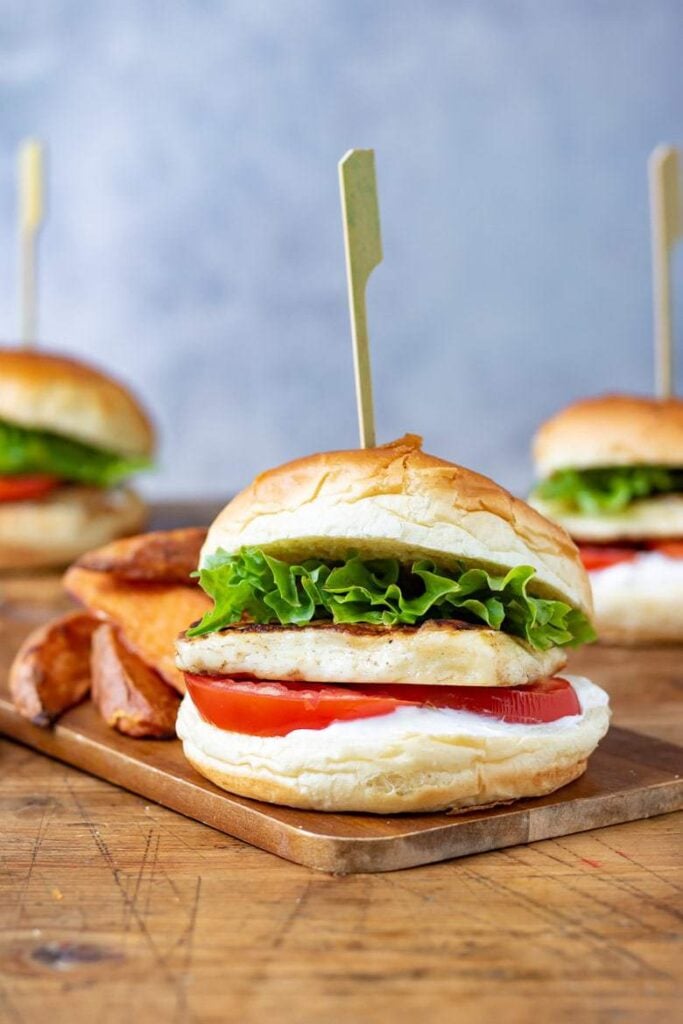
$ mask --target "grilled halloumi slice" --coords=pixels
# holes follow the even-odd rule
[[[555,647],[543,652],[535,650],[520,639],[490,628],[451,620],[431,620],[418,627],[403,626],[337,625],[326,622],[316,622],[303,626],[261,625],[242,623],[205,635],[190,639],[183,635],[178,642],[177,666],[184,672],[222,675],[249,674],[261,679],[334,683],[382,684],[399,683],[442,685],[503,686],[522,685],[554,674],[567,663],[563,649]]]

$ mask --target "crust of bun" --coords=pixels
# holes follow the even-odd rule
[[[231,553],[246,545],[255,545],[288,559],[311,557],[341,558],[352,548],[369,557],[394,556],[405,562],[427,556],[446,568],[459,562],[483,564],[495,570],[505,570],[524,563],[536,568],[535,591],[560,598],[591,615],[590,588],[574,544],[564,530],[484,476],[421,451],[421,439],[409,434],[398,441],[376,448],[317,454],[265,472],[228,504],[213,523],[202,552],[202,560],[221,547]]]
[[[486,793],[479,799],[469,794],[460,796],[457,785],[431,779],[427,776],[417,779],[414,793],[388,795],[381,783],[368,791],[364,786],[348,787],[349,793],[341,803],[329,795],[323,781],[314,793],[303,796],[294,783],[285,779],[277,780],[250,778],[234,774],[219,766],[190,743],[184,743],[184,754],[195,770],[220,788],[237,795],[264,802],[308,810],[385,814],[472,810],[477,807],[489,808],[521,799],[547,795],[579,778],[586,770],[587,762],[583,760],[524,774],[511,770],[507,773],[499,769],[490,769]]]
[[[401,712],[394,713],[396,724],[387,729],[377,725],[380,719],[366,719],[359,730],[356,723],[336,723],[320,731],[299,730],[284,737],[254,737],[228,732],[203,721],[187,694],[179,712],[177,730],[186,756],[196,770],[225,790],[259,800],[319,811],[393,813],[463,810],[548,794],[574,780],[584,771],[587,759],[607,730],[610,712],[605,700],[588,708],[568,726],[526,726],[523,732],[492,728],[485,733],[469,734],[465,720],[476,716],[456,716],[451,732],[420,730],[413,718],[401,725]]]
[[[533,447],[534,460],[538,476],[543,478],[562,468],[584,468],[629,465],[650,465],[683,466],[683,400],[679,398],[661,399],[619,394],[610,394],[582,400],[568,407],[543,424],[535,436]]]
[[[86,551],[100,546],[116,538],[139,532],[144,526],[146,518],[146,506],[132,490],[121,488],[107,490],[91,487],[63,486],[39,501],[6,502],[0,504],[0,571],[23,569],[63,567]]]
[[[632,562],[624,563],[590,574],[594,592],[596,628],[601,642],[621,646],[631,646],[661,644],[683,644],[683,562],[655,553],[641,555]]]
[[[534,497],[531,502],[541,513],[557,521],[578,541],[589,542],[634,541],[661,538],[683,537],[683,494],[667,494],[645,499],[636,500],[619,514],[589,515],[564,511],[558,504]]]
[[[518,686],[553,675],[566,664],[567,656],[559,647],[537,652],[516,637],[486,627],[445,620],[431,620],[419,627],[401,626],[337,625],[322,622],[304,626],[288,626],[244,624],[190,639],[182,635],[177,642],[177,666],[189,673],[229,675],[236,673],[248,673],[262,679],[328,683],[456,685],[487,686]]]
[[[155,447],[155,435],[151,421],[138,401],[127,388],[106,374],[78,360],[50,353],[17,349],[0,349],[0,419],[28,429],[44,430],[122,455],[135,456],[151,456]]]

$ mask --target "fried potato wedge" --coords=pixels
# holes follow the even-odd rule
[[[82,701],[90,691],[90,651],[92,637],[99,624],[98,620],[87,613],[73,612],[36,629],[27,637],[17,654],[10,669],[9,684],[14,704],[20,713],[37,725],[49,726],[66,710]]]
[[[67,591],[92,613],[102,618],[108,619],[118,627],[127,647],[161,675],[162,679],[181,693],[185,690],[183,674],[175,667],[175,638],[192,623],[201,618],[212,602],[201,590],[177,584],[145,583],[118,580],[106,573],[87,570],[74,566],[64,575],[64,585]]]
[[[189,575],[197,568],[201,548],[207,533],[205,528],[193,527],[166,531],[149,532],[113,542],[83,555],[75,563],[78,567],[89,570],[109,573],[123,580],[182,584],[186,586],[196,586],[198,582]]]
[[[166,684],[157,672],[150,668],[137,656],[128,651],[112,625],[102,623],[94,633],[91,653],[92,699],[108,725],[126,735],[138,738],[171,738],[175,736],[175,724],[180,698],[176,691]]]

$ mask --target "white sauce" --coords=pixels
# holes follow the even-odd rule
[[[392,741],[403,742],[407,735],[428,735],[432,737],[492,737],[508,738],[530,736],[540,739],[573,729],[595,708],[608,706],[608,696],[606,692],[586,678],[564,675],[578,694],[582,714],[564,717],[553,722],[533,724],[508,723],[493,717],[464,711],[418,707],[403,707],[383,716],[336,722],[321,730],[295,730],[284,736],[270,737],[241,737],[240,744],[249,748],[250,742],[257,742],[261,751],[271,748],[272,752],[305,743],[307,749],[333,749],[349,741],[362,743],[380,741],[383,745]],[[191,737],[198,741],[200,733],[205,733],[200,745],[208,752],[220,743],[213,727],[208,728],[200,719],[187,694],[179,714],[179,733],[182,738]]]
[[[582,711],[581,715],[568,716],[549,723],[527,724],[506,722],[492,716],[445,708],[403,707],[383,716],[332,723],[324,730],[295,730],[291,735],[298,733],[324,732],[329,737],[338,733],[376,736],[382,733],[389,739],[394,731],[402,735],[413,730],[417,733],[425,732],[431,735],[450,735],[454,733],[486,736],[523,734],[541,729],[554,732],[573,727],[590,708],[608,705],[608,694],[586,678],[563,675],[571,684],[578,696]]]
[[[670,588],[672,599],[678,599],[683,588],[683,559],[670,558],[660,552],[640,552],[633,560],[621,562],[607,568],[589,573],[590,580],[596,602],[617,593],[642,594],[653,593],[662,598]]]

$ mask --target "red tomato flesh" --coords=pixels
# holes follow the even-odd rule
[[[595,572],[623,562],[632,561],[636,556],[644,551],[655,551],[674,559],[683,559],[683,540],[676,539],[646,541],[629,546],[591,544],[579,544],[580,557],[587,571]]]
[[[29,475],[0,476],[0,501],[18,501],[35,499],[44,496],[55,488],[59,482],[56,477],[44,474]]]
[[[582,562],[587,571],[598,571],[620,563],[633,560],[639,552],[638,548],[602,545],[589,545],[579,544],[579,550]]]
[[[581,713],[578,696],[567,680],[556,677],[525,686],[506,687],[437,686],[405,684],[369,686],[267,681],[244,677],[207,676],[185,673],[188,691],[202,718],[221,729],[258,736],[284,735],[297,729],[323,729],[333,722],[385,715],[403,706],[419,706],[466,711],[520,724],[538,724]]]
[[[683,540],[667,540],[665,541],[656,541],[648,542],[648,549],[656,551],[670,558],[679,559],[683,559]]]

